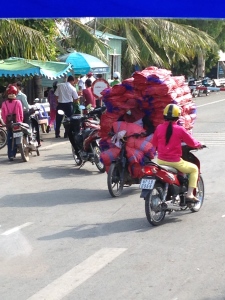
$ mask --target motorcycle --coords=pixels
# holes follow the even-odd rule
[[[125,136],[120,139],[121,148],[120,151],[119,156],[114,160],[113,160],[111,164],[108,172],[107,179],[108,190],[111,196],[113,197],[117,197],[121,196],[124,187],[128,187],[134,184],[140,184],[140,178],[133,178],[130,173],[128,169],[128,159],[126,155],[126,144],[127,140],[131,137],[137,137],[135,138],[142,136],[141,134],[131,134],[133,135]],[[114,136],[114,133],[109,133],[110,136]]]
[[[204,183],[200,171],[200,162],[196,156],[190,151],[197,150],[183,144],[182,149],[183,151],[182,158],[197,165],[199,170],[199,175],[196,189],[194,190],[194,194],[200,201],[196,203],[186,201],[186,193],[188,189],[188,175],[181,173],[173,167],[158,164],[151,161],[146,164],[142,170],[145,175],[141,180],[140,187],[142,190],[140,197],[145,199],[145,213],[148,221],[151,225],[156,226],[161,224],[165,217],[166,213],[171,213],[174,211],[182,211],[188,209],[193,212],[199,211],[204,202]],[[202,146],[204,149],[206,146]]]
[[[39,150],[39,145],[37,139],[37,135],[38,133],[36,129],[35,130],[36,126],[33,126],[36,121],[35,116],[30,115],[30,119],[31,123],[29,126],[27,123],[20,122],[12,123],[11,127],[12,127],[13,134],[13,138],[12,147],[16,146],[18,152],[20,152],[22,159],[25,163],[29,161],[29,155],[36,151],[37,156],[39,156],[40,155]],[[32,108],[31,113],[33,113],[39,109]]]
[[[92,111],[84,111],[80,114],[75,114],[70,117],[67,117],[62,110],[58,110],[58,114],[64,115],[63,124],[64,127],[68,133],[68,137],[71,144],[73,157],[77,166],[79,166],[79,169],[88,161],[96,165],[99,171],[103,173],[105,172],[105,168],[100,159],[100,151],[99,142],[100,138],[98,134],[100,127],[100,119],[101,115],[106,108],[104,107],[94,108]],[[86,108],[84,106],[80,106],[81,111]]]
[[[191,79],[188,83],[189,88],[190,86],[192,97],[195,98],[199,96],[199,89],[198,91],[197,86],[201,85],[200,84],[200,82],[193,79]]]
[[[5,125],[0,115],[0,149],[4,148],[6,146],[7,142],[7,132],[5,128]]]
[[[199,88],[203,88],[211,86],[211,82],[210,85],[206,79],[201,80],[197,80],[199,81],[193,79],[188,82],[188,86],[190,87],[192,96],[194,98],[199,97],[203,95],[208,96],[210,94],[210,90],[208,89],[201,89]]]

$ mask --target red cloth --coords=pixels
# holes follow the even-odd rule
[[[169,124],[169,121],[165,121],[165,122],[156,127],[153,137],[151,141],[152,145],[156,147],[158,152],[158,158],[165,161],[172,162],[176,162],[180,161],[182,154],[181,142],[183,141],[184,142],[191,147],[197,148],[201,146],[201,144],[196,140],[187,132],[185,128],[176,124],[176,122],[172,122],[173,130],[173,132],[170,139],[168,144],[166,146],[166,131]]]
[[[85,106],[88,106],[90,103],[95,109],[96,105],[96,99],[92,92],[91,87],[89,88],[87,88],[83,90],[83,96],[85,99]]]

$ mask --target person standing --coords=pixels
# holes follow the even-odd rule
[[[87,79],[90,79],[91,81],[92,84],[96,79],[93,75],[93,73],[92,72],[88,72],[86,75]]]
[[[120,84],[120,73],[118,72],[114,72],[113,75],[113,80],[110,84],[111,88],[112,87],[115,85]]]
[[[28,103],[26,93],[25,95],[22,91],[22,83],[19,81],[15,83],[16,88],[18,89],[18,93],[16,98],[21,101],[22,104],[24,117],[23,122],[29,124],[30,126],[30,122],[29,115],[30,117],[29,110],[29,105]]]
[[[90,103],[93,108],[97,107],[96,106],[96,99],[92,92],[92,91],[91,87],[92,83],[91,79],[87,79],[85,82],[85,86],[86,88],[87,89],[83,90],[84,104],[87,107]]]
[[[75,82],[75,78],[71,75],[68,76],[67,82],[63,83],[57,85],[57,90],[56,88],[55,94],[58,104],[56,110],[63,110],[66,116],[69,117],[73,114],[73,110],[74,108],[73,103],[78,101],[78,95],[76,90],[74,86]],[[60,127],[62,122],[63,116],[57,113],[56,114],[56,123],[55,136],[56,138],[60,138]],[[65,130],[64,137],[65,138],[67,138],[68,134]]]
[[[7,152],[9,160],[13,161],[17,151],[16,146],[12,144],[13,138],[13,132],[11,126],[10,128],[10,123],[13,122],[23,122],[23,109],[22,104],[20,100],[16,99],[18,91],[16,87],[12,85],[7,88],[6,92],[7,98],[2,104],[1,113],[3,121],[6,125],[7,131],[7,144],[8,148]]]
[[[48,95],[48,101],[50,105],[50,121],[47,127],[46,132],[49,133],[47,132],[51,131],[51,127],[55,128],[56,114],[57,103],[57,99],[55,93],[55,92],[57,88],[58,81],[55,81],[54,80],[52,89],[49,90]]]

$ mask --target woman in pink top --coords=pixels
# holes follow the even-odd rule
[[[175,168],[181,172],[185,173],[190,175],[189,180],[189,185],[187,193],[186,200],[197,202],[199,201],[193,194],[193,190],[197,187],[198,173],[198,167],[194,164],[186,161],[181,158],[182,154],[182,150],[181,143],[184,142],[189,146],[195,148],[200,148],[203,146],[199,142],[192,137],[183,127],[178,125],[177,122],[181,113],[180,109],[177,105],[173,104],[168,104],[164,110],[164,116],[165,122],[157,127],[154,133],[153,138],[151,142],[156,148],[158,153],[158,163],[164,165],[170,166]]]
[[[16,96],[18,92],[17,88],[12,85],[7,88],[6,92],[7,96],[8,99],[3,102],[1,110],[2,118],[5,124],[7,124],[7,117],[10,113],[15,115],[15,121],[18,122],[23,122],[23,109],[21,101],[16,99]],[[17,151],[16,147],[15,146],[13,150],[12,147],[12,141],[13,133],[11,128],[7,128],[7,137],[8,153],[8,157],[10,161],[13,161]]]

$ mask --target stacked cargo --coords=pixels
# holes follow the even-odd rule
[[[181,116],[178,122],[190,132],[193,127],[196,116],[196,109],[191,94],[190,90],[185,80],[184,76],[172,76],[171,70],[161,69],[154,67],[149,67],[141,71],[135,72],[132,77],[125,80],[119,85],[115,85],[114,87],[105,89],[102,93],[103,97],[103,102],[108,110],[102,115],[101,122],[101,147],[103,152],[101,156],[102,160],[105,165],[107,171],[110,164],[110,159],[104,162],[106,153],[104,151],[111,151],[111,160],[118,155],[118,148],[111,141],[108,134],[113,128],[115,133],[121,130],[121,126],[116,126],[114,122],[122,121],[128,123],[131,129],[135,134],[136,127],[132,129],[132,125],[138,126],[142,129],[149,130],[148,125],[151,124],[153,129],[158,125],[163,122],[163,110],[167,104],[174,103],[180,106],[182,111]],[[146,154],[143,150],[143,155],[137,154],[137,146],[134,142],[132,146],[127,142],[129,159],[131,166],[133,161],[141,166],[144,163],[143,158]],[[152,134],[146,138],[139,138],[148,143],[149,150],[147,154],[152,158],[153,154],[152,144],[150,143]],[[138,159],[133,159],[135,154]],[[133,152],[129,149],[133,147]],[[131,174],[134,176],[138,174]],[[126,128],[128,127],[126,123]]]

